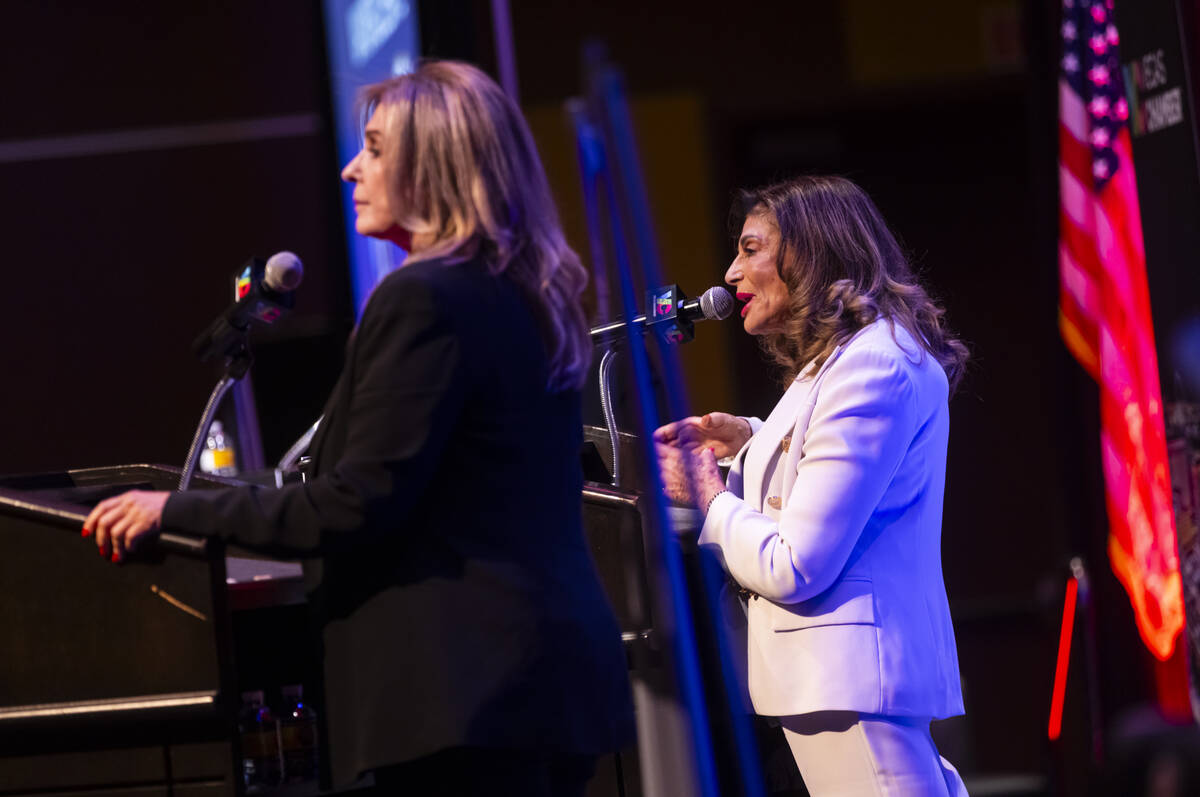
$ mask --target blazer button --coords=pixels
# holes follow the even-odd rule
[[[772,496],[767,499],[767,503],[772,509],[779,510],[781,509],[782,503],[780,496]]]
[[[792,435],[788,434],[782,438],[781,445],[783,452],[785,453],[789,452],[792,439]]]
[[[746,601],[760,597],[758,594],[734,582],[733,585],[734,586],[738,595],[741,599]]]

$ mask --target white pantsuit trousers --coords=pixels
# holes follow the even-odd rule
[[[826,711],[778,718],[811,797],[968,797],[963,781],[953,766],[940,756],[930,736],[928,719],[871,715],[845,711]]]

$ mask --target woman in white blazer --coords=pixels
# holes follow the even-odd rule
[[[667,494],[706,512],[699,542],[716,555],[731,577],[745,611],[732,611],[734,637],[745,642],[745,676],[754,712],[779,719],[811,795],[965,795],[955,768],[939,756],[928,731],[930,720],[963,713],[956,649],[941,569],[940,537],[948,428],[948,395],[965,365],[967,350],[941,323],[942,310],[924,292],[874,204],[856,185],[842,178],[806,177],[743,194],[738,252],[725,277],[742,302],[744,325],[791,377],[786,391],[766,421],[717,413],[670,423],[655,434]],[[722,479],[717,459],[732,458],[727,481]]]

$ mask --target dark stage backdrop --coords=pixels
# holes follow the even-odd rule
[[[232,276],[247,257],[291,249],[305,261],[306,273],[293,316],[268,334],[257,334],[255,379],[268,460],[274,457],[314,419],[340,365],[342,344],[351,319],[337,183],[338,167],[329,138],[324,52],[317,1],[269,0],[166,4],[122,2],[103,3],[8,0],[0,27],[0,98],[5,109],[0,137],[0,204],[4,208],[0,304],[5,341],[0,389],[0,474],[141,461],[181,464],[218,369],[193,359],[189,342],[232,298]]]

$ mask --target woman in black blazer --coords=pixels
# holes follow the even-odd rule
[[[353,183],[358,233],[392,241],[411,253],[403,266],[380,282],[366,306],[311,450],[315,473],[306,483],[276,489],[251,486],[182,493],[132,492],[101,502],[84,523],[102,552],[118,562],[161,528],[220,538],[280,555],[303,557],[323,635],[327,729],[335,783],[346,784],[365,772],[417,794],[581,794],[596,755],[626,745],[632,737],[632,710],[620,634],[597,580],[581,529],[580,397],[591,346],[579,300],[587,274],[563,238],[538,156],[519,110],[482,71],[461,63],[435,62],[366,89],[364,148],[344,169],[343,178]]]

